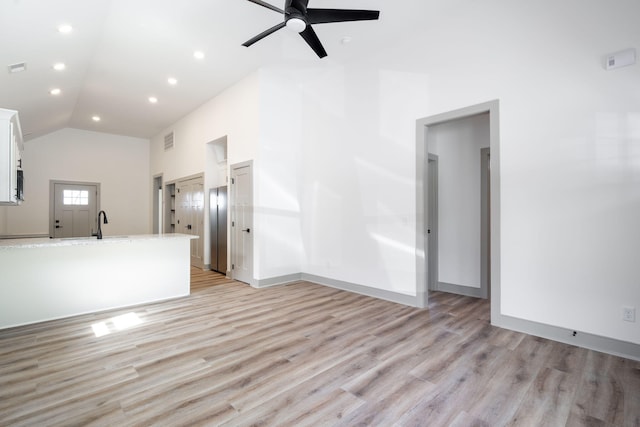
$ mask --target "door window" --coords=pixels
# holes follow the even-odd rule
[[[63,192],[63,204],[68,205],[85,206],[89,204],[89,191],[85,190],[74,190],[65,189]]]

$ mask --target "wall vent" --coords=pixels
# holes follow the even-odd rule
[[[17,64],[12,64],[8,66],[8,69],[9,73],[16,73],[26,71],[27,66],[26,63],[15,63]]]
[[[165,135],[164,140],[164,147],[165,151],[170,149],[174,147],[174,132],[170,132],[169,134]]]

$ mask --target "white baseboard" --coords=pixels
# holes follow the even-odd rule
[[[37,238],[50,238],[49,234],[21,234],[19,235],[0,235],[0,239],[18,239]]]
[[[457,285],[443,282],[438,282],[438,291],[447,292],[467,296],[479,298],[485,298],[482,293],[482,289],[466,286]]]
[[[390,291],[373,288],[348,282],[305,273],[296,273],[267,279],[255,280],[252,286],[256,288],[264,288],[273,286],[284,285],[301,281],[306,281],[322,285],[384,300],[410,306],[419,307],[418,300],[416,296],[409,295]]]
[[[391,291],[378,289],[329,278],[303,273],[301,275],[303,280],[335,288],[392,302],[415,307],[419,307],[417,296],[409,295]]]
[[[297,282],[302,280],[302,273],[296,273],[288,275],[275,277],[267,279],[256,280],[251,284],[255,288],[265,288],[274,286],[285,285],[291,283]]]
[[[499,321],[492,324],[495,326],[516,331],[543,338],[609,354],[622,357],[640,362],[640,345],[615,339],[592,334],[544,324],[504,315],[500,315]]]
[[[509,316],[500,315],[499,321],[491,324],[498,327],[556,341],[610,354],[628,359],[640,361],[640,345],[579,331],[575,331],[559,327],[544,324]],[[302,280],[338,289],[413,307],[422,307],[423,295],[410,295],[379,289],[306,273],[297,273],[268,279],[256,280],[253,286],[257,288],[264,288],[298,282]],[[451,285],[446,283],[439,283],[439,290],[479,298],[481,289],[464,286]]]

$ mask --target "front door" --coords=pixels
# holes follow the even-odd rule
[[[51,216],[50,235],[55,238],[88,237],[97,231],[98,184],[71,183],[57,182],[53,183],[52,197],[53,215]]]
[[[232,278],[249,284],[253,283],[253,205],[252,162],[246,162],[231,167],[231,203],[232,225],[231,229],[232,235]]]

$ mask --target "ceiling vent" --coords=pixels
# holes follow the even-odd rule
[[[9,65],[8,68],[9,73],[16,73],[26,71],[27,65],[26,67],[26,63],[22,62],[24,63],[18,63]]]
[[[174,147],[174,132],[170,132],[169,134],[165,135],[164,140],[164,150],[166,151]]]

